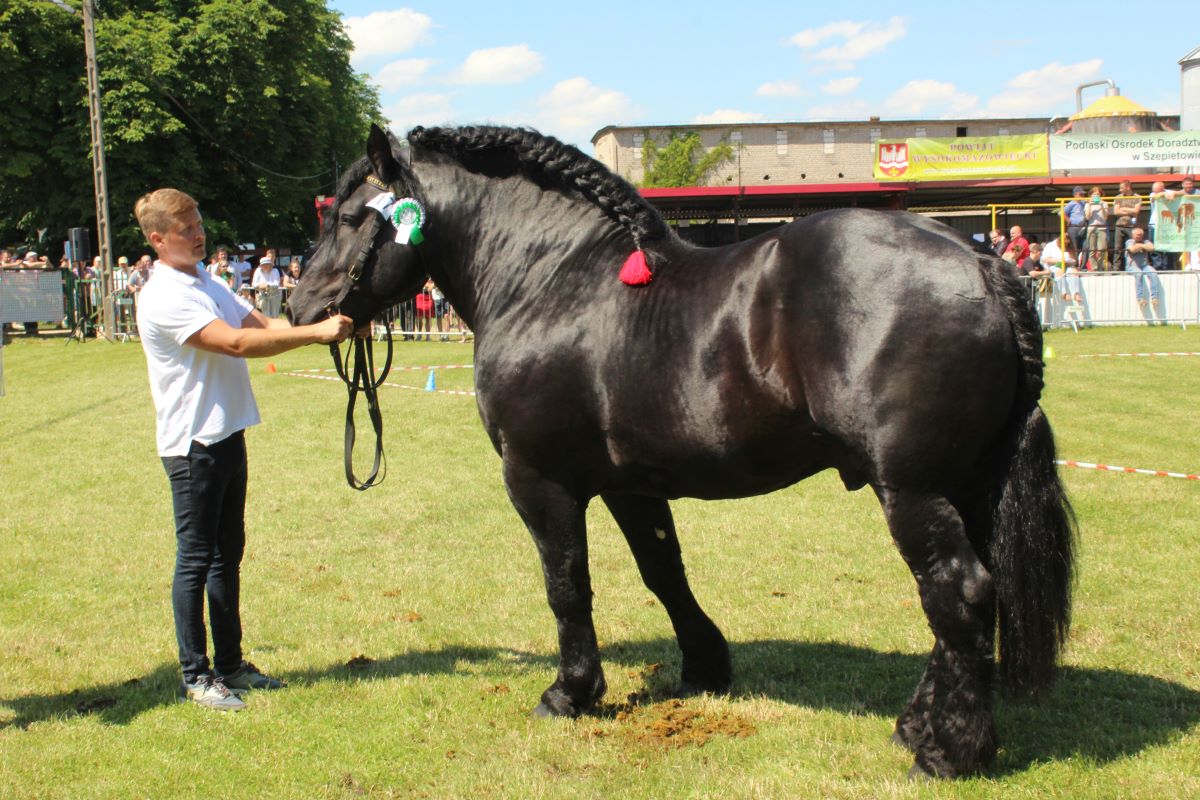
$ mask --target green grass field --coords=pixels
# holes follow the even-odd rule
[[[642,586],[622,538],[599,502],[589,512],[596,619],[610,688],[597,714],[577,720],[535,720],[528,714],[556,670],[555,631],[532,542],[510,506],[471,397],[423,392],[428,370],[398,371],[382,394],[389,473],[383,486],[361,494],[346,487],[341,472],[343,388],[287,373],[330,366],[326,350],[313,348],[250,365],[264,423],[248,433],[251,467],[243,607],[248,658],[291,683],[287,691],[251,696],[246,713],[225,715],[173,702],[177,673],[169,594],[174,548],[167,481],[154,451],[152,409],[139,346],[20,339],[3,350],[6,393],[0,408],[0,798],[396,798],[955,797],[1185,798],[1200,796],[1200,482],[1072,469],[1063,472],[1082,526],[1075,622],[1060,685],[1041,705],[996,702],[1002,753],[987,776],[921,786],[905,782],[910,756],[887,739],[918,678],[931,642],[911,578],[892,545],[871,492],[847,493],[828,472],[774,495],[736,502],[678,501],[675,515],[696,595],[731,641],[736,675],[731,695],[671,701],[680,663],[666,616]],[[1053,332],[1044,406],[1055,425],[1061,458],[1190,473],[1200,472],[1200,357],[1084,358],[1090,353],[1200,351],[1200,331],[1165,328]],[[399,344],[397,362],[408,367],[470,363],[470,344]],[[437,370],[438,389],[469,390],[471,370]]]

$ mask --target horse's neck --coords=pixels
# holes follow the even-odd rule
[[[613,275],[619,267],[626,234],[591,203],[564,193],[542,189],[523,177],[490,178],[458,169],[427,183],[431,220],[437,227],[438,262],[447,295],[471,325],[478,325],[482,318],[502,310],[511,310],[514,303],[539,302],[547,292],[587,292],[598,277],[598,270],[614,260]]]

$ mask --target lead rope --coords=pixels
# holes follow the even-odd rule
[[[385,323],[387,350],[385,363],[377,379],[374,375],[374,367],[372,341],[369,337],[354,337],[353,344],[343,359],[340,346],[336,343],[330,343],[330,350],[339,376],[347,387],[348,397],[345,427],[344,452],[344,464],[346,479],[351,488],[362,491],[377,485],[386,477],[386,459],[384,455],[382,441],[382,417],[377,398],[377,388],[384,382],[391,368],[393,352],[393,342],[390,324]],[[373,466],[368,476],[360,481],[354,472],[352,455],[356,438],[354,415],[357,396],[360,390],[366,398],[368,412],[375,434],[375,444]],[[350,355],[351,350],[354,356],[352,365]]]
[[[348,395],[344,443],[344,468],[348,486],[361,492],[382,482],[386,476],[386,463],[382,443],[382,415],[378,404],[377,389],[385,380],[390,370],[393,356],[393,340],[390,324],[385,322],[387,354],[383,369],[377,379],[374,374],[372,339],[355,337],[344,361],[339,344],[331,342],[330,349],[338,375],[347,387]],[[361,482],[354,474],[353,453],[356,436],[354,417],[357,395],[361,391],[367,399],[368,412],[375,434],[374,460],[370,474]],[[373,215],[369,233],[361,246],[355,262],[348,271],[345,283],[336,298],[327,308],[332,314],[336,312],[361,277],[386,213],[384,206],[371,205],[379,214]],[[415,220],[406,220],[399,215],[392,218],[398,232],[402,222],[411,222],[407,228],[406,243],[419,244],[424,212],[419,203],[409,197],[400,202],[401,208],[415,210]],[[391,203],[396,195],[389,186],[371,174],[364,179],[386,193],[386,202]],[[405,147],[405,165],[411,165],[411,153]],[[350,350],[354,353],[353,366],[351,370]]]

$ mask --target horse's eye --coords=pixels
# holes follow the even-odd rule
[[[357,228],[361,223],[364,216],[362,212],[357,212],[353,213],[346,213],[339,215],[339,220],[340,224],[349,227]]]

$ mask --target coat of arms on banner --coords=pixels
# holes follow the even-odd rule
[[[879,146],[878,165],[880,170],[889,177],[894,177],[904,174],[908,167],[908,143],[898,143]]]

